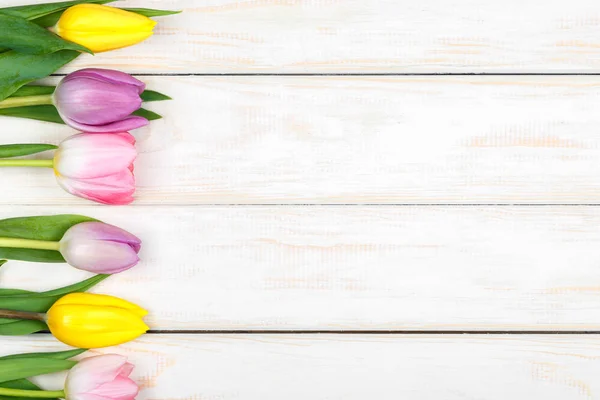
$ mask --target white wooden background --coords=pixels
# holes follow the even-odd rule
[[[88,66],[114,68],[140,75],[149,87],[169,94],[176,100],[149,105],[166,118],[136,132],[141,153],[136,166],[139,188],[136,204],[125,207],[98,206],[63,193],[49,171],[3,170],[0,217],[74,212],[89,215],[128,229],[144,239],[141,265],[100,284],[94,291],[121,296],[147,307],[153,332],[133,343],[93,353],[122,352],[138,365],[135,377],[143,387],[139,399],[207,400],[470,399],[600,399],[600,74],[600,5],[597,1],[477,0],[127,0],[118,5],[184,9],[184,14],[160,19],[156,36],[138,46],[93,57],[83,56],[61,74]],[[87,277],[67,266],[12,262],[0,269],[0,285],[41,291]],[[1,118],[2,142],[58,142],[73,133],[69,128],[38,122]],[[0,339],[0,353],[64,349],[49,335]],[[41,383],[58,388],[61,376],[42,378]],[[2,0],[2,5],[25,4],[33,0]]]

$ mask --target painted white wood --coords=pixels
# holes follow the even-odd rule
[[[461,336],[334,335],[237,335],[231,336],[209,335],[149,335],[129,344],[92,353],[118,352],[128,356],[137,366],[133,376],[143,387],[138,400],[165,399],[275,400],[284,398],[295,400],[361,400],[373,398],[388,400],[404,399],[425,400],[439,398],[451,400],[475,399],[488,400],[523,399],[573,400],[596,398],[600,385],[597,377],[600,372],[600,339],[597,335],[563,336]],[[40,336],[24,338],[11,338],[0,341],[0,351],[7,353],[27,351],[46,351],[63,349],[50,336]],[[53,376],[37,381],[47,388],[60,388],[63,376]]]
[[[600,112],[600,81],[595,77],[485,77],[143,77],[149,87],[173,95],[174,101],[149,104],[150,108],[163,114],[166,118],[136,132],[142,153],[135,167],[138,180],[138,204],[359,203],[597,203],[600,199]],[[1,171],[3,188],[0,204],[88,204],[61,191],[49,170],[14,169]],[[36,142],[58,142],[75,131],[60,125],[1,117],[3,143]]]
[[[174,330],[594,330],[600,330],[600,290],[597,284],[600,237],[600,207],[421,207],[373,206],[243,206],[35,207],[13,206],[0,209],[0,217],[62,213],[86,214],[129,230],[143,239],[142,261],[137,267],[103,282],[94,291],[127,298],[151,310],[148,321],[153,329]],[[1,286],[35,290],[55,288],[88,276],[64,264],[31,264],[12,262],[0,268]]]
[[[315,73],[362,72],[596,72],[600,66],[598,31],[600,23],[600,8],[596,0],[547,1],[542,4],[536,0],[481,1],[477,0],[346,0],[342,1],[322,0],[128,0],[115,4],[130,7],[149,7],[185,10],[180,16],[160,18],[155,37],[136,47],[93,56],[82,56],[65,71],[85,66],[108,67],[137,72],[221,73],[226,72]],[[29,4],[32,0],[3,0],[2,5]]]

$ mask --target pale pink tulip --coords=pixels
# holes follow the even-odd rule
[[[114,354],[107,354],[84,359],[72,368],[67,377],[65,388],[66,400],[134,400],[140,389],[135,382],[129,378],[134,366],[127,362],[126,357]]]
[[[100,274],[112,274],[124,271],[136,265],[139,261],[138,253],[141,247],[141,240],[132,234],[118,227],[100,222],[84,222],[75,225],[67,230],[60,241],[60,252],[68,264],[76,268]]]
[[[135,180],[133,172],[133,163],[137,155],[134,138],[127,132],[109,134],[92,134],[84,133],[72,136],[61,143],[55,154],[54,161],[54,169],[59,185],[72,194],[101,203],[118,205],[132,203],[135,190]]]

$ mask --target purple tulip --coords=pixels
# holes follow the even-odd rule
[[[144,83],[125,73],[113,70],[89,68],[77,71],[66,76],[57,87],[53,96],[53,101],[61,117],[66,124],[81,131],[89,133],[110,133],[127,131],[147,125],[149,121],[144,117],[130,115],[142,106],[141,94],[145,88]]]
[[[141,247],[141,241],[136,236],[118,227],[100,222],[84,222],[75,225],[67,230],[60,242],[60,252],[68,264],[76,268],[100,274],[112,274],[124,271],[136,265],[139,261],[138,253]]]

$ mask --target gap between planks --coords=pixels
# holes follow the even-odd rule
[[[469,335],[473,336],[486,335],[599,335],[600,331],[584,330],[586,331],[568,330],[545,331],[543,330],[524,330],[520,331],[502,330],[489,330],[485,331],[471,330],[446,330],[442,331],[428,330],[420,330],[416,331],[404,330],[395,330],[391,331],[385,330],[151,330],[146,334],[169,335],[412,335]]]
[[[532,76],[563,76],[567,77],[572,76],[600,76],[600,73],[440,73],[344,73],[140,73],[132,72],[131,75],[145,77],[262,77],[357,77],[434,77],[438,76],[443,77],[479,76],[484,77],[521,76],[525,77]],[[67,73],[51,74],[50,77],[63,77],[68,75]]]

